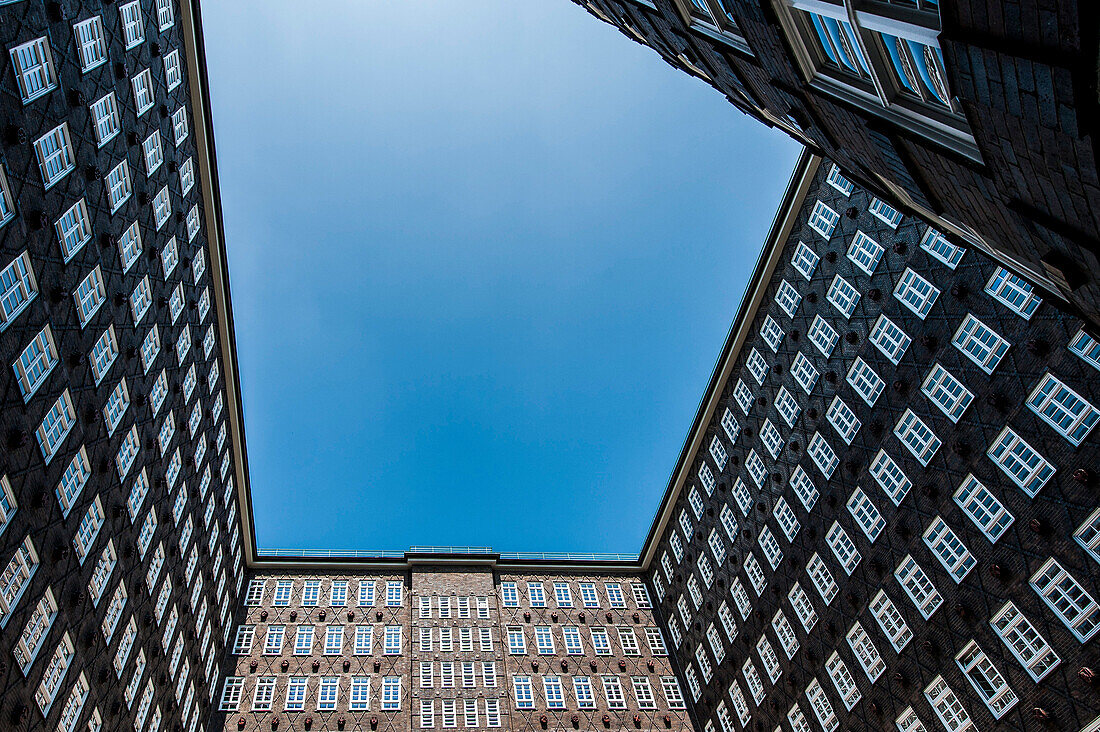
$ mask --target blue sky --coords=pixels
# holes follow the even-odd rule
[[[403,549],[415,544],[492,546],[499,551],[637,551],[659,501],[797,154],[796,144],[739,113],[710,87],[668,67],[660,58],[566,0],[332,0],[313,3],[237,0],[203,4],[258,542],[262,548]]]

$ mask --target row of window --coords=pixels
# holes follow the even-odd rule
[[[555,606],[559,608],[574,608],[574,591],[569,582],[552,582],[552,589]],[[532,607],[547,607],[548,596],[544,582],[528,581],[525,586],[528,605]],[[587,608],[601,608],[600,593],[595,582],[579,582],[578,587],[581,601],[580,606]],[[627,606],[622,582],[603,582],[603,591],[610,608],[623,608]],[[501,582],[502,603],[504,607],[520,607],[520,585],[516,581]],[[642,608],[650,608],[650,602],[646,588],[640,582],[627,583],[630,588],[630,593],[637,607]]]

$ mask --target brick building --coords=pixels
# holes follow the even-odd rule
[[[0,34],[4,40],[0,169],[0,509],[0,730],[198,729],[208,718],[246,568],[237,491],[246,481],[231,315],[198,19],[190,2],[28,1],[0,3]]]
[[[1090,434],[1100,415],[1100,343],[1082,329],[1082,321],[1060,311],[980,253],[958,249],[918,219],[904,216],[856,186],[834,164],[803,158],[791,182],[641,557],[698,729],[728,732],[745,728],[799,732],[820,729],[972,730],[992,728],[1094,730],[1100,714],[1095,636],[1100,629],[1098,577],[1097,442]]]
[[[228,649],[236,668],[227,671],[212,729],[406,730],[411,729],[691,729],[683,697],[645,587],[633,561],[521,559],[485,552],[443,553],[412,550],[393,558],[341,559],[331,562],[258,559],[263,568],[251,575],[244,600],[245,611]]]
[[[1018,274],[1063,299],[1100,324],[1100,198],[1095,131],[1100,128],[1096,75],[1100,13],[1095,3],[1072,0],[722,0],[574,0],[588,11],[659,53],[668,63],[711,84],[740,110],[786,132],[818,154],[839,163],[852,179],[877,195],[897,201],[901,210],[924,217],[961,246],[982,248]]]
[[[848,169],[807,153],[798,164],[647,539],[637,557],[535,556],[425,549],[364,555],[278,555],[256,548],[200,20],[193,0],[0,2],[4,55],[0,176],[0,438],[0,730],[384,730],[470,728],[830,732],[845,729],[1100,728],[1100,697],[1095,684],[1100,518],[1095,423],[1100,417],[1100,342],[1029,283],[915,216],[909,188],[896,189],[904,204],[857,186]],[[772,120],[817,147],[796,112]],[[675,57],[702,70],[700,57],[681,51]]]

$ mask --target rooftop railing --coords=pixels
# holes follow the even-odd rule
[[[262,558],[303,558],[374,559],[403,559],[408,554],[480,555],[494,554],[492,547],[418,546],[412,546],[407,551],[387,550],[333,550],[315,549],[261,548],[257,550],[257,555]],[[638,560],[638,554],[616,553],[549,552],[501,552],[498,556],[502,559],[524,561],[548,561],[633,562]]]

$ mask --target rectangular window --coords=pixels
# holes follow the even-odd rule
[[[847,508],[870,542],[874,543],[878,536],[885,527],[886,522],[877,508],[861,489],[857,487],[853,492],[847,503]]]
[[[751,392],[742,380],[738,379],[737,383],[734,390],[734,398],[737,403],[744,414],[749,415],[753,404],[753,397]]]
[[[384,633],[384,655],[397,655],[401,653],[402,637],[402,626],[386,626]]]
[[[912,487],[912,483],[898,465],[884,450],[880,450],[873,461],[869,471],[882,489],[895,505],[899,505]]]
[[[973,394],[957,379],[938,362],[933,365],[922,385],[921,390],[951,421],[957,423],[959,419],[973,400]]]
[[[382,710],[400,710],[401,700],[400,676],[388,676],[383,678],[382,687]]]
[[[57,78],[47,38],[41,37],[10,49],[14,73],[23,102],[26,104],[46,94],[57,87]]]
[[[825,732],[835,732],[839,727],[839,723],[832,706],[824,690],[814,677],[807,688],[805,694],[809,703]]]
[[[860,298],[860,292],[845,279],[839,275],[835,275],[827,293],[827,299],[842,315],[846,319],[850,319]]]
[[[95,17],[76,23],[73,27],[78,49],[82,72],[85,73],[106,62],[108,57],[102,20],[100,16]]]
[[[792,542],[800,529],[800,525],[793,511],[789,506],[783,497],[779,497],[776,501],[773,514],[788,542]]]
[[[801,273],[806,280],[810,280],[815,270],[820,258],[813,250],[804,243],[800,241],[792,259],[792,264],[799,273]]]
[[[163,59],[167,89],[170,93],[182,83],[182,68],[178,48],[165,55]]]
[[[730,410],[726,407],[721,420],[721,424],[725,432],[731,443],[735,443],[740,432],[740,426]]]
[[[952,341],[953,345],[988,374],[992,374],[1010,346],[1009,342],[972,315],[968,313],[966,317],[955,334]]]
[[[1013,522],[1014,518],[999,499],[970,473],[964,480],[954,495],[954,499],[963,511],[991,542],[995,543]]]
[[[839,191],[845,196],[849,196],[853,189],[853,184],[846,178],[842,174],[839,168],[836,164],[832,164],[827,177],[827,182]]]
[[[1061,381],[1048,372],[1043,377],[1027,399],[1027,407],[1076,447],[1085,439],[1100,418],[1100,411]]]
[[[855,681],[847,666],[835,650],[825,663],[825,668],[837,691],[846,709],[850,711],[861,698],[861,694]]]
[[[900,652],[912,638],[913,634],[903,617],[885,591],[880,590],[870,604],[870,609],[883,633],[887,637],[895,651]]]
[[[852,540],[838,522],[834,521],[826,535],[826,539],[846,574],[851,575],[861,560],[861,556]]]
[[[1054,467],[1033,449],[1009,427],[1005,427],[987,452],[987,456],[1019,487],[1030,497],[1034,497],[1050,479],[1055,471]]]
[[[724,446],[717,436],[713,436],[709,448],[709,452],[719,471],[723,470],[728,459],[728,455]]]
[[[817,622],[817,616],[813,608],[808,595],[799,583],[795,582],[788,594],[788,598],[805,631],[809,633]]]
[[[926,620],[932,616],[942,603],[943,599],[923,570],[910,555],[906,555],[895,571],[895,577],[901,585],[922,616]]]
[[[837,331],[830,326],[820,315],[816,315],[808,331],[808,336],[810,340],[823,356],[828,359],[839,339]]]
[[[21,394],[25,402],[29,401],[41,386],[57,364],[59,359],[50,326],[46,325],[22,352],[13,365],[13,369],[20,387]]]
[[[145,69],[131,79],[132,85],[135,108],[137,116],[141,117],[155,105],[155,93],[153,87],[152,77],[149,69]]]
[[[573,602],[571,592],[568,584],[561,582],[554,582],[554,594],[557,605],[561,608],[569,608],[573,606]]]
[[[170,196],[167,186],[163,186],[158,192],[153,199],[152,204],[155,225],[158,232],[170,218],[171,211]]]
[[[1094,368],[1100,371],[1100,342],[1086,333],[1082,328],[1075,335],[1067,347],[1068,349]]]
[[[926,466],[942,444],[942,442],[923,421],[910,409],[906,409],[894,428],[894,433],[922,466]]]
[[[388,581],[386,584],[386,607],[398,607],[402,606],[403,600],[403,583],[400,581]]]
[[[808,225],[827,240],[831,238],[833,232],[840,218],[839,214],[821,201],[816,201],[808,221]]]
[[[847,252],[847,257],[868,275],[873,275],[876,268],[885,250],[875,240],[858,230]]]
[[[1035,293],[1034,289],[1030,284],[1001,267],[997,267],[985,287],[985,292],[1028,321],[1042,301]]]
[[[830,478],[839,463],[839,459],[835,452],[819,432],[815,432],[806,451],[810,456],[815,464],[826,479]]]
[[[880,315],[871,332],[870,339],[881,352],[896,366],[913,340],[904,332],[904,331],[884,315]]]
[[[339,677],[322,677],[320,680],[318,696],[318,710],[334,710],[337,706],[339,687]]]
[[[976,564],[976,560],[961,541],[957,535],[946,523],[941,517],[937,516],[928,527],[923,536],[923,540],[957,584],[963,579]]]
[[[1081,643],[1085,643],[1095,635],[1100,625],[1100,606],[1077,580],[1064,569],[1053,557],[1047,561],[1030,579],[1031,586]]]
[[[36,433],[41,453],[46,463],[50,462],[57,453],[60,447],[76,422],[76,416],[69,391],[66,389],[59,397],[45,416]]]
[[[799,352],[796,356],[791,368],[791,373],[795,380],[800,386],[806,394],[810,394],[815,386],[819,376],[818,370],[814,367],[810,361],[803,353]]]
[[[1016,606],[1013,602],[1009,601],[991,618],[990,623],[994,631],[1033,679],[1037,682],[1046,677],[1061,661],[1050,645]]]
[[[75,169],[76,165],[68,130],[67,123],[62,123],[35,141],[34,145],[43,182],[45,189],[50,188]]]
[[[896,229],[902,218],[902,214],[888,204],[874,196],[869,205],[868,210],[875,216],[884,222],[892,229]]]
[[[797,289],[784,279],[781,282],[775,296],[776,301],[787,316],[793,319],[802,299]]]
[[[940,232],[928,227],[919,246],[954,271],[966,250],[951,243]]]
[[[530,676],[514,676],[513,681],[516,705],[517,709],[529,709],[534,708],[534,702]]]
[[[777,410],[784,421],[789,427],[793,427],[799,415],[801,410],[797,402],[784,386],[780,388],[775,397],[775,405]]]
[[[826,413],[827,419],[847,445],[851,445],[852,441],[861,427],[861,422],[843,400],[838,396],[833,399]]]
[[[98,264],[79,284],[74,294],[74,298],[80,320],[81,328],[85,327],[106,299],[105,288],[100,268]]]
[[[941,675],[937,675],[924,691],[924,696],[948,732],[976,732],[977,728],[962,705],[960,700],[948,686]]]
[[[135,1],[119,7],[124,33],[125,46],[127,50],[136,46],[144,41],[144,24],[139,2]]]
[[[286,701],[284,707],[288,711],[304,709],[308,678],[306,677],[290,677],[288,681]]]
[[[1000,719],[1006,713],[1019,701],[1018,697],[987,655],[981,649],[973,639],[955,657],[956,663],[979,696],[996,719]]]
[[[769,315],[766,315],[763,323],[760,329],[760,335],[774,354],[776,352],[784,336],[784,332],[777,322]]]
[[[746,360],[746,366],[758,384],[762,384],[768,372],[768,366],[766,362],[759,352],[754,348],[752,348],[749,355]]]
[[[819,555],[815,552],[807,563],[806,570],[818,592],[828,606],[839,591],[831,573]]]
[[[807,474],[801,466],[796,466],[791,475],[790,484],[808,513],[813,508],[819,496],[818,491]]]
[[[926,317],[941,291],[927,280],[908,267],[894,289],[894,297],[899,300],[922,320]]]
[[[85,202],[82,197],[63,214],[61,218],[55,222],[55,228],[60,245],[64,261],[68,262],[91,238],[91,227]]]
[[[123,159],[118,165],[111,169],[105,180],[110,206],[110,213],[115,213],[130,197],[132,193],[132,187],[127,160]]]

